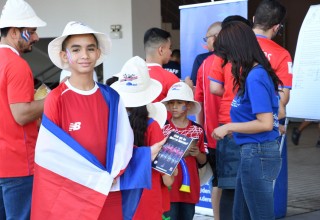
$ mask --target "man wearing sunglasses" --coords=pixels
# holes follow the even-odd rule
[[[203,40],[206,44],[208,51],[207,53],[198,54],[194,61],[192,69],[191,78],[192,82],[194,86],[196,85],[197,75],[198,70],[203,61],[209,56],[213,54],[213,49],[214,51],[213,45],[214,41],[218,35],[221,29],[221,22],[215,22],[209,26],[205,37],[203,37]]]

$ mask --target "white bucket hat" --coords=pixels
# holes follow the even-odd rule
[[[2,11],[2,13],[0,19],[0,28],[13,27],[41,27],[46,26],[46,23],[37,16],[34,11],[28,3],[23,0],[7,0],[7,1]]]
[[[160,102],[155,102],[157,103],[151,103],[147,104],[147,109],[149,113],[148,116],[149,118],[153,118],[156,122],[157,121],[160,126],[161,130],[165,124],[167,117],[167,110],[164,104]]]
[[[61,61],[60,53],[62,49],[62,44],[63,42],[68,36],[73,35],[90,34],[94,34],[97,39],[98,43],[98,47],[100,48],[101,52],[102,53],[100,57],[97,61],[95,66],[97,66],[102,63],[104,59],[104,55],[105,55],[109,54],[111,47],[111,42],[110,38],[106,34],[98,32],[95,31],[88,26],[80,22],[74,21],[70,21],[66,26],[61,36],[56,38],[49,43],[48,48],[48,53],[51,60],[55,65],[61,69],[69,70],[69,64]]]
[[[161,92],[162,91],[162,87],[161,83],[156,80],[150,78],[148,68],[146,63],[141,57],[135,56],[127,61],[122,68],[120,72],[118,81],[117,81],[110,86],[117,91],[120,95],[124,103],[125,107],[137,107],[149,104],[156,99]]]
[[[167,102],[171,100],[178,100],[187,101],[193,103],[193,104],[189,110],[188,111],[188,115],[192,115],[197,114],[200,112],[201,108],[200,104],[196,101],[195,102],[193,92],[192,90],[186,83],[182,82],[178,82],[178,83],[173,84],[170,88],[167,94],[167,97],[162,100],[161,102],[163,102],[166,106],[167,104]]]

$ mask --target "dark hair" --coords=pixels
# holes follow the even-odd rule
[[[178,49],[174,49],[172,52],[171,57],[175,57],[180,59],[180,50]]]
[[[111,86],[114,82],[118,81],[119,78],[115,76],[113,76],[109,78],[106,80],[106,85]]]
[[[253,27],[255,28],[259,28],[265,31],[266,31],[272,27],[273,26],[282,23],[286,15],[286,8],[277,1],[275,0],[263,0],[258,6],[255,12],[254,18],[254,22]]]
[[[151,28],[147,30],[144,35],[144,48],[153,47],[157,46],[168,41],[168,40],[171,36],[170,33],[164,30],[157,28]]]
[[[148,111],[146,105],[138,107],[128,109],[130,113],[129,119],[131,127],[132,127],[134,135],[134,145],[139,146],[144,146],[145,144],[145,133],[147,129],[148,125]]]
[[[247,19],[239,15],[232,15],[227,17],[222,21],[221,26],[222,28],[227,24],[230,22],[234,21],[238,21],[242,22],[246,24],[250,27],[252,27],[252,22],[251,22]]]
[[[65,51],[66,49],[67,44],[69,40],[72,36],[76,36],[74,35],[68,35],[64,40],[62,43],[62,49],[61,47],[62,51]],[[97,45],[97,48],[99,48],[99,43],[95,35],[94,34],[90,34],[94,37],[94,39]],[[85,35],[87,34],[82,34]]]
[[[1,37],[6,37],[9,31],[9,29],[12,27],[4,27],[6,28],[1,28],[0,30],[1,34]]]
[[[243,23],[238,21],[237,21],[227,23],[225,26],[220,32],[217,39],[214,43],[215,50],[218,56],[220,56],[224,61],[224,65],[229,61],[232,65],[232,74],[234,78],[234,90],[238,89],[238,95],[241,96],[245,93],[245,81],[248,75],[255,63],[262,65],[272,79],[274,85],[275,91],[279,91],[278,87],[283,84],[282,83],[273,70],[270,64],[265,55],[261,49],[254,33],[251,28]]]

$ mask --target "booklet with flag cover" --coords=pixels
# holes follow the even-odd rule
[[[167,140],[152,163],[152,167],[160,172],[167,174],[171,176],[173,173],[176,167],[187,150],[191,144],[195,139],[190,138],[175,132],[171,132],[167,139]]]

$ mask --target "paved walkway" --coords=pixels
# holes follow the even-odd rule
[[[291,136],[292,128],[300,124],[295,122],[290,122],[288,128],[287,137],[288,159],[288,196],[287,213],[286,217],[280,220],[320,220],[320,148],[316,148],[315,145],[319,136],[317,124],[312,124],[304,130],[300,138],[300,144],[296,147],[291,141]],[[193,220],[210,220],[214,219],[213,217],[196,215]]]

